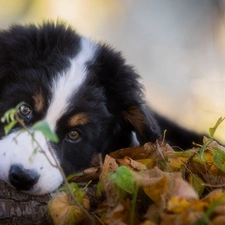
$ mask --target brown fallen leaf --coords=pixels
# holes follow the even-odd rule
[[[152,178],[154,179],[151,185],[144,186],[143,189],[144,191],[147,195],[149,197],[160,207],[164,208],[166,204],[166,197],[165,199],[166,194],[168,191],[168,181],[166,176],[162,176],[159,178]]]
[[[135,181],[142,187],[145,192],[157,205],[161,207],[165,207],[167,201],[171,198],[175,196],[182,197],[184,197],[188,199],[198,199],[198,196],[196,192],[191,185],[182,178],[181,173],[175,172],[171,173],[165,172],[156,167],[153,169],[148,169],[144,171],[138,172],[133,171],[133,176]]]
[[[130,208],[131,202],[129,199],[124,199],[126,200],[121,201],[116,207],[106,214],[105,218],[103,220],[104,223],[108,225],[114,224],[123,225],[127,225],[131,224],[131,220],[130,222],[131,217],[131,213],[132,213]],[[139,222],[137,218],[135,216],[132,221],[133,224],[138,224]]]
[[[69,203],[68,197],[66,193],[59,193],[61,194],[57,194],[48,204],[48,209],[52,219],[55,225],[68,225],[73,224],[78,220],[82,218],[85,214],[84,210],[74,203],[73,205],[70,201]],[[86,209],[89,210],[90,208],[90,203],[88,197],[85,195],[84,197],[81,205]]]
[[[121,164],[119,165],[124,165],[129,167],[130,168],[134,170],[139,171],[147,169],[147,167],[143,164],[134,160],[127,156],[125,157],[123,158],[125,159],[117,159],[117,161]]]
[[[154,224],[158,224],[161,219],[161,214],[162,216],[163,209],[160,209],[159,206],[158,208],[156,204],[153,204],[149,205],[149,206],[145,215],[144,218],[148,220],[149,221],[150,221]]]
[[[225,215],[218,215],[220,216],[216,216],[212,221],[212,224],[215,225],[224,225],[225,223]]]
[[[148,220],[145,220],[145,221],[139,224],[140,225],[156,225],[156,224]]]
[[[204,202],[198,201],[200,200],[188,201],[186,198],[182,197],[176,197],[178,196],[171,198],[168,202],[167,211],[171,213],[175,213],[177,214],[182,213],[186,210],[192,212],[190,211],[196,212],[196,211],[200,212],[204,212],[205,208],[208,207],[208,204]]]
[[[75,183],[83,182],[87,182],[95,180],[98,180],[99,178],[99,176],[101,172],[101,168],[99,167],[91,167],[86,169],[82,172],[83,173],[73,175],[69,180],[69,182],[77,182]]]
[[[165,212],[164,211],[161,215],[161,220],[160,225],[174,225],[172,224],[181,225],[187,225],[194,224],[203,216],[203,212],[197,212],[186,210],[179,214],[173,214]]]
[[[167,160],[166,164],[168,168],[169,168],[171,172],[175,172],[180,171],[183,165],[187,165],[186,164],[198,151],[198,149],[192,149],[194,150],[190,150],[181,152],[169,151],[165,152],[165,156],[167,159]]]
[[[112,152],[109,154],[112,158],[117,159],[121,159],[127,156],[133,159],[134,160],[136,160],[150,158],[158,157],[156,154],[156,150],[158,146],[156,143],[147,143],[143,146],[141,146],[135,147],[122,149]]]
[[[146,166],[147,169],[150,169],[155,167],[156,165],[157,167],[158,158],[147,158],[145,159],[141,159],[135,160],[138,162]]]
[[[116,160],[108,155],[106,155],[104,163],[102,167],[101,173],[99,177],[99,184],[101,184],[101,191],[106,197],[105,201],[106,203],[109,207],[113,207],[115,205],[115,201],[118,197],[118,193],[116,192],[114,184],[110,178],[109,178],[108,174],[111,173],[115,172],[118,168],[118,163],[117,165]]]
[[[190,184],[181,177],[181,173],[177,173],[177,177],[176,174],[171,174],[170,179],[172,176],[174,180],[172,180],[172,186],[170,186],[170,190],[169,192],[171,196],[184,197],[189,200],[198,199],[199,199],[197,192],[194,189]]]
[[[221,204],[222,203],[225,203],[225,194],[224,194],[222,189],[216,189],[212,191],[206,196],[202,199],[201,200],[208,203],[208,204],[212,204],[215,201],[219,200]]]

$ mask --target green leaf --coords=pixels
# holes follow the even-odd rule
[[[215,125],[213,126],[215,127],[209,128],[209,136],[212,138],[214,138],[214,135],[219,125],[224,121],[225,117],[224,118],[220,117],[217,121]]]
[[[117,173],[109,174],[110,179],[118,186],[123,190],[131,194],[133,194],[134,193],[136,189],[135,188],[135,184],[133,178],[133,176],[129,168],[125,166],[120,166],[116,172]]]
[[[4,127],[4,131],[6,135],[8,134],[15,125],[17,122],[15,119],[14,121],[12,121],[6,125]]]
[[[97,192],[96,190],[97,194],[97,195],[101,196],[102,194],[102,190],[104,183],[105,182],[99,181],[97,185]]]
[[[221,169],[224,173],[225,171],[225,152],[219,148],[215,147],[211,148],[213,149],[213,154],[214,152],[213,159],[212,157],[213,162],[217,168]]]
[[[200,158],[203,162],[204,160],[204,152],[206,148],[213,140],[212,138],[208,138],[208,139],[203,145],[200,149],[199,152]]]
[[[59,192],[64,191],[69,197],[71,192],[72,192],[75,197],[76,198],[78,202],[82,203],[83,201],[83,199],[85,195],[85,191],[81,188],[79,188],[79,187],[75,182],[71,182],[71,184],[70,182],[68,187],[66,184],[58,189]],[[69,187],[70,191],[68,189]]]
[[[16,113],[15,109],[11,109],[7,111],[6,111],[1,119],[2,124],[3,123],[7,123],[4,127],[5,134],[7,135],[15,125],[17,122],[17,120],[15,118],[15,113]]]
[[[78,200],[81,204],[85,195],[85,191],[81,188],[79,188],[77,184],[73,182],[69,184],[70,187],[77,200]]]
[[[57,136],[54,132],[54,131],[51,130],[47,122],[43,121],[42,121],[35,123],[33,127],[32,126],[33,131],[39,131],[43,133],[43,135],[51,141],[55,142],[56,144],[59,141]]]
[[[4,122],[8,123],[15,120],[15,116],[16,110],[14,109],[8,109],[10,110],[6,111],[1,119],[1,122],[4,123]]]
[[[204,183],[200,177],[198,175],[194,174],[191,173],[190,176],[190,183],[192,186],[197,192],[199,196],[201,196],[204,190],[204,186],[203,183]]]
[[[74,178],[79,177],[84,175],[84,173],[82,172],[76,172],[78,173],[68,175],[66,178],[66,179],[68,182],[73,181]]]

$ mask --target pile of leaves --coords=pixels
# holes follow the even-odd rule
[[[225,148],[213,140],[214,133],[222,120],[220,119],[214,127],[210,129],[209,138],[203,137],[203,145],[197,145],[190,150],[175,152],[171,146],[162,142],[148,143],[140,147],[122,149],[107,155],[102,166],[89,168],[82,173],[72,177],[70,185],[70,195],[68,191],[58,193],[48,204],[49,211],[55,225],[72,224],[92,224],[147,225],[163,225],[174,224],[179,225],[200,224],[214,224],[216,225],[225,224],[225,194],[223,190],[225,183]]]
[[[225,148],[214,141],[214,135],[217,128],[225,118],[220,118],[215,125],[215,126],[209,129],[209,138],[203,137],[203,144],[197,144],[192,149],[177,152],[170,146],[163,141],[154,143],[147,143],[143,146],[118,150],[106,156],[102,165],[95,167],[91,167],[80,173],[68,178],[68,180],[64,177],[65,187],[60,189],[48,204],[49,212],[55,225],[65,225],[80,224],[85,225],[94,224],[99,225],[103,224],[110,225],[114,224],[121,225],[166,225],[170,224],[181,225],[191,224],[198,225],[209,224],[220,225],[225,224],[225,194],[223,190],[225,183]],[[17,111],[22,102],[16,108],[6,112],[1,121],[6,124],[5,131],[7,134],[17,122],[24,128],[23,132],[28,132],[36,143],[34,135],[36,131],[41,131],[46,138],[54,142],[59,141],[54,133],[44,121],[39,122],[28,129],[19,117]],[[63,176],[64,174],[61,167],[56,163],[54,166],[58,168]],[[41,148],[37,151],[44,154],[45,153]]]

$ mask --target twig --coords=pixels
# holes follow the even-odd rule
[[[90,214],[75,197],[68,182],[65,174],[62,168],[59,164],[58,161],[53,153],[51,148],[46,138],[45,136],[45,138],[48,148],[49,151],[55,163],[55,165],[53,164],[46,153],[42,148],[36,139],[35,140],[34,134],[31,129],[27,128],[23,120],[19,118],[19,117],[16,111],[15,116],[15,117],[18,122],[24,129],[31,136],[33,140],[36,144],[38,148],[39,153],[43,153],[50,164],[50,165],[56,168],[58,168],[63,178],[64,182],[69,194],[69,201],[79,206],[90,220],[91,224],[94,225],[94,220]]]

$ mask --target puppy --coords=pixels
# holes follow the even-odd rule
[[[47,142],[41,133],[35,132],[35,138],[48,158],[42,153],[34,154],[34,150],[40,150],[27,132],[18,133],[22,128],[18,123],[7,136],[4,132],[4,122],[0,126],[0,179],[12,185],[18,189],[31,194],[40,195],[51,192],[58,188],[63,181],[62,177],[58,169],[50,164],[55,164],[53,157],[54,156],[63,169],[66,175],[78,172],[89,166],[92,158],[100,153],[104,157],[108,152],[138,144],[142,145],[147,142],[153,142],[160,140],[164,129],[168,129],[172,143],[184,148],[193,141],[200,140],[198,135],[184,130],[151,111],[144,100],[142,86],[139,82],[139,76],[131,66],[127,65],[120,53],[105,45],[95,43],[79,35],[70,27],[61,23],[47,22],[40,26],[30,25],[26,26],[14,25],[7,30],[0,31],[0,118],[8,110],[23,102],[17,113],[27,127],[31,127],[35,122],[45,120],[60,139],[58,143]],[[49,151],[50,146],[53,156]]]

